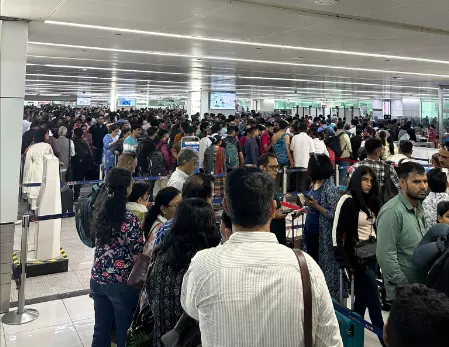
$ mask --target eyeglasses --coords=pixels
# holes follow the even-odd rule
[[[270,170],[277,171],[279,170],[279,165],[269,165],[267,166]]]

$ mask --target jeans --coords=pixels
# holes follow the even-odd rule
[[[373,263],[363,266],[356,267],[354,273],[354,286],[355,294],[354,311],[359,314],[362,318],[364,317],[366,308],[368,308],[369,314],[372,324],[376,326],[382,330],[384,325],[381,308],[380,298],[375,276],[376,272],[376,264]],[[380,338],[379,338],[382,345],[384,341]]]
[[[137,307],[138,302],[139,290],[120,283],[112,284],[100,284],[91,278],[90,283],[91,294],[94,300],[95,320],[94,333],[93,338],[92,347],[111,347],[111,330],[115,320],[116,336],[117,347],[125,347],[127,335],[127,331],[131,324],[134,313]]]

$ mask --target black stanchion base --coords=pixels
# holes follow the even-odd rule
[[[68,272],[69,259],[65,251],[61,248],[60,252],[61,256],[52,259],[46,260],[27,261],[27,278],[51,274],[64,272]],[[18,260],[17,252],[13,252],[13,274],[19,274],[21,270],[21,266]]]

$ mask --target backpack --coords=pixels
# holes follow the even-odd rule
[[[136,150],[137,165],[140,174],[147,173],[148,169],[148,166],[149,156],[152,152],[155,149],[149,150],[147,147],[151,144],[150,139],[147,138],[138,143]]]
[[[164,160],[161,149],[161,146],[157,146],[148,158],[148,169],[150,176],[165,176],[167,175],[167,171],[165,167]]]
[[[77,231],[81,241],[87,246],[91,248],[95,248],[95,237],[91,233],[91,226],[92,222],[95,203],[98,197],[103,190],[104,184],[99,185],[94,185],[92,188],[92,192],[87,198],[81,199],[76,207],[75,212],[75,222]]]
[[[276,156],[279,164],[282,165],[287,165],[288,163],[288,158],[286,150],[287,150],[286,143],[284,139],[286,135],[285,132],[276,142],[274,146],[274,153]]]
[[[228,142],[226,143],[225,150],[225,164],[226,168],[233,169],[238,167],[239,163],[238,151],[237,146],[235,142],[235,138],[234,141]]]
[[[393,198],[398,194],[398,191],[396,187],[393,183],[390,176],[391,176],[390,172],[391,168],[391,166],[387,164],[385,164],[385,173],[383,189],[382,188],[381,196],[382,204],[384,204]]]
[[[338,135],[330,137],[327,142],[327,146],[334,152],[336,158],[340,158],[343,152],[346,147],[342,150],[340,144],[340,136],[344,135],[344,133],[343,132]]]
[[[212,175],[215,171],[214,154],[214,145],[212,145],[207,148],[205,153],[205,157],[207,157],[207,170],[206,172],[207,174],[212,173]]]
[[[433,264],[428,273],[426,283],[427,286],[436,290],[449,296],[449,245],[446,239],[442,244],[446,246],[446,248]]]

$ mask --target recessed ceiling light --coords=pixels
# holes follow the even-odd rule
[[[338,3],[340,1],[338,0],[315,0],[314,3],[318,5],[334,5]]]
[[[87,69],[85,68],[83,68],[82,71],[87,71]]]

